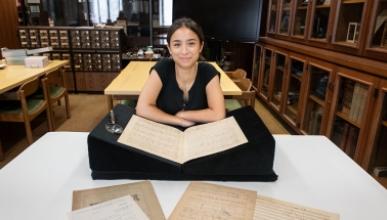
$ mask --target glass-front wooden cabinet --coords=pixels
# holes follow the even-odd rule
[[[304,90],[305,100],[304,107],[304,114],[301,123],[301,132],[305,134],[316,135],[325,133],[327,119],[329,112],[330,103],[329,102],[331,94],[330,90],[331,84],[333,77],[333,66],[327,63],[321,61],[317,61],[311,60],[308,65],[306,90]]]
[[[380,170],[387,170],[387,80],[383,80],[379,89],[377,101],[375,107],[372,112],[372,125],[370,129],[370,133],[365,154],[362,165],[366,170],[373,172],[376,176],[381,177],[379,176],[387,177],[386,172],[384,172],[384,175],[380,175]]]
[[[310,21],[312,22],[311,25],[309,36],[310,39],[324,41],[328,41],[327,36],[328,38],[328,32],[330,28],[330,21],[332,14],[332,7],[333,1],[329,0],[314,0],[316,1],[312,1],[312,10],[311,17]]]
[[[261,69],[259,76],[258,86],[259,92],[258,94],[265,100],[268,101],[269,93],[270,75],[272,63],[273,52],[271,49],[265,48],[264,47],[263,53]]]
[[[308,1],[302,0],[296,0],[294,14],[294,16],[292,20],[293,21],[292,32],[292,36],[300,38],[305,38],[307,20],[308,18]]]
[[[299,123],[302,104],[302,100],[301,99],[303,91],[304,86],[305,72],[307,64],[305,59],[295,56],[289,56],[288,70],[286,73],[286,81],[284,89],[284,97],[285,101],[283,114],[285,119],[294,127],[299,127]]]
[[[335,25],[333,33],[333,42],[339,44],[347,46],[358,47],[362,37],[361,35],[364,25],[364,15],[366,10],[367,0],[342,0],[338,1],[337,8],[337,12],[335,20]]]
[[[254,55],[253,62],[252,75],[251,79],[253,83],[253,87],[254,85],[257,89],[259,86],[259,73],[261,66],[262,60],[261,62],[262,56],[262,51],[263,53],[262,46],[258,44],[255,44],[254,47]]]
[[[292,0],[281,0],[280,9],[280,14],[279,27],[279,31],[278,29],[279,34],[288,35],[289,33],[289,29],[290,27],[292,7],[291,6]]]
[[[267,28],[267,32],[270,33],[274,33],[276,32],[277,16],[278,6],[279,0],[270,0],[268,10],[268,15]]]
[[[269,88],[270,94],[269,102],[278,112],[281,111],[281,110],[283,98],[283,87],[286,67],[287,61],[287,55],[276,51],[274,54],[274,68],[272,74],[272,78],[270,84],[270,90]]]
[[[344,68],[340,68],[337,72],[335,80],[335,90],[333,95],[331,111],[327,131],[327,136],[348,155],[360,164],[363,158],[367,136],[367,120],[369,120],[370,105],[373,101],[374,97],[374,92],[377,81],[377,79],[371,76],[358,72]]]
[[[387,51],[387,0],[380,0],[374,2],[375,5],[373,13],[373,19],[374,23],[373,28],[370,34],[371,34],[370,40],[370,47],[382,49]]]

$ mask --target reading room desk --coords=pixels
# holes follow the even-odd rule
[[[148,77],[151,67],[157,62],[153,61],[131,61],[120,73],[104,90],[104,94],[107,95],[108,107],[109,111],[113,106],[113,99],[119,100],[124,98],[131,97],[138,97]],[[225,73],[215,62],[210,62],[221,74],[220,84],[224,95],[241,95],[242,91]]]
[[[259,194],[283,200],[340,214],[340,220],[385,220],[387,215],[387,191],[329,140],[322,136],[303,136],[275,135],[276,145],[276,153],[274,165],[274,169],[279,176],[277,182],[215,182],[218,184],[254,190]],[[91,180],[87,150],[87,133],[81,132],[49,132],[30,146],[22,153],[0,171],[0,219],[17,220],[23,219],[36,220],[59,220],[66,219],[72,205],[72,190],[107,186],[132,182],[132,180]],[[189,181],[151,181],[166,217],[169,216],[188,185]]]
[[[47,73],[55,71],[67,64],[69,60],[51,60],[48,65],[43,68],[29,68],[22,65],[8,65],[3,69],[0,70],[0,94],[21,85],[25,82],[36,77],[42,76]]]
[[[47,73],[53,72],[65,66],[70,61],[66,60],[50,60],[48,65],[42,68],[29,68],[22,65],[7,65],[4,69],[0,69],[0,94],[8,91],[15,88],[32,79],[36,77],[40,77]],[[4,159],[3,158],[3,151],[2,146],[0,140],[0,160]]]

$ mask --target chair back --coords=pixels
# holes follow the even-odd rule
[[[250,91],[252,86],[252,84],[251,80],[247,78],[243,78],[243,79],[238,80],[240,81],[235,81],[235,84],[243,91]]]
[[[247,74],[248,73],[244,70],[240,68],[237,69],[231,72],[227,72],[226,74],[233,80],[236,81],[241,79],[246,78]]]
[[[19,95],[21,92],[23,93],[25,97],[27,97],[33,94],[39,89],[40,83],[39,78],[35,78],[31,80],[30,81],[26,82],[19,87],[18,91]]]

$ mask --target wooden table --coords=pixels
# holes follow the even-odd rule
[[[0,94],[17,87],[21,85],[29,80],[43,75],[47,73],[55,71],[67,64],[69,60],[51,60],[46,67],[42,68],[28,68],[23,65],[9,65],[4,69],[0,69]]]
[[[51,60],[46,67],[42,68],[28,68],[23,65],[9,65],[5,68],[0,70],[0,94],[8,91],[19,86],[28,81],[36,77],[40,77],[47,73],[53,72],[66,65],[70,61],[66,60]],[[4,154],[0,140],[0,160],[3,160]]]
[[[155,66],[156,61],[131,61],[120,73],[108,86],[104,91],[104,94],[107,95],[108,109],[112,109],[113,105],[113,99],[119,100],[132,97],[138,97],[149,75],[149,71],[154,64]],[[215,62],[210,62],[221,74],[220,84],[224,95],[240,95],[243,93],[240,89],[225,73]]]

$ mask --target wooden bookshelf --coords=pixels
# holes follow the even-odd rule
[[[367,1],[365,0],[345,0],[341,2],[344,4],[353,4],[364,3]]]
[[[292,77],[296,79],[301,82],[302,80],[303,79],[299,76],[295,74],[291,74],[291,78]]]
[[[309,95],[309,99],[313,101],[319,105],[323,107],[325,106],[325,102],[320,98],[315,95],[311,95],[313,94]]]
[[[337,112],[336,115],[341,118],[343,119],[354,126],[359,127],[360,127],[360,124],[357,122],[349,118],[348,114],[346,113],[341,112]]]
[[[331,1],[325,5],[320,1],[312,1],[294,0],[291,5],[290,31],[288,35],[278,32],[281,18],[280,14],[282,1],[276,1],[277,10],[275,26],[275,32],[271,32],[260,38],[258,43],[264,50],[268,48],[275,54],[281,53],[288,56],[288,63],[278,68],[273,56],[269,73],[270,85],[267,89],[271,95],[281,93],[281,108],[276,108],[271,104],[275,97],[271,96],[263,101],[297,133],[302,134],[322,134],[331,139],[336,139],[337,146],[352,146],[341,148],[356,162],[367,169],[376,165],[381,166],[387,166],[387,153],[384,160],[379,154],[375,161],[375,155],[382,151],[387,152],[386,141],[382,136],[387,136],[386,115],[387,97],[387,86],[387,27],[387,21],[382,24],[380,19],[387,9],[387,0],[351,0]],[[282,90],[277,89],[273,92],[275,76],[280,69],[283,73],[283,83]],[[303,74],[298,74],[298,68],[292,67],[293,57],[297,57],[304,65]],[[337,134],[346,127],[351,131],[343,141]],[[344,82],[351,82],[353,88],[346,88],[350,94],[345,94]],[[350,27],[357,29],[347,37]],[[289,99],[293,94],[298,94],[294,100]],[[263,92],[258,87],[258,94]],[[257,75],[263,75],[262,71]]]

